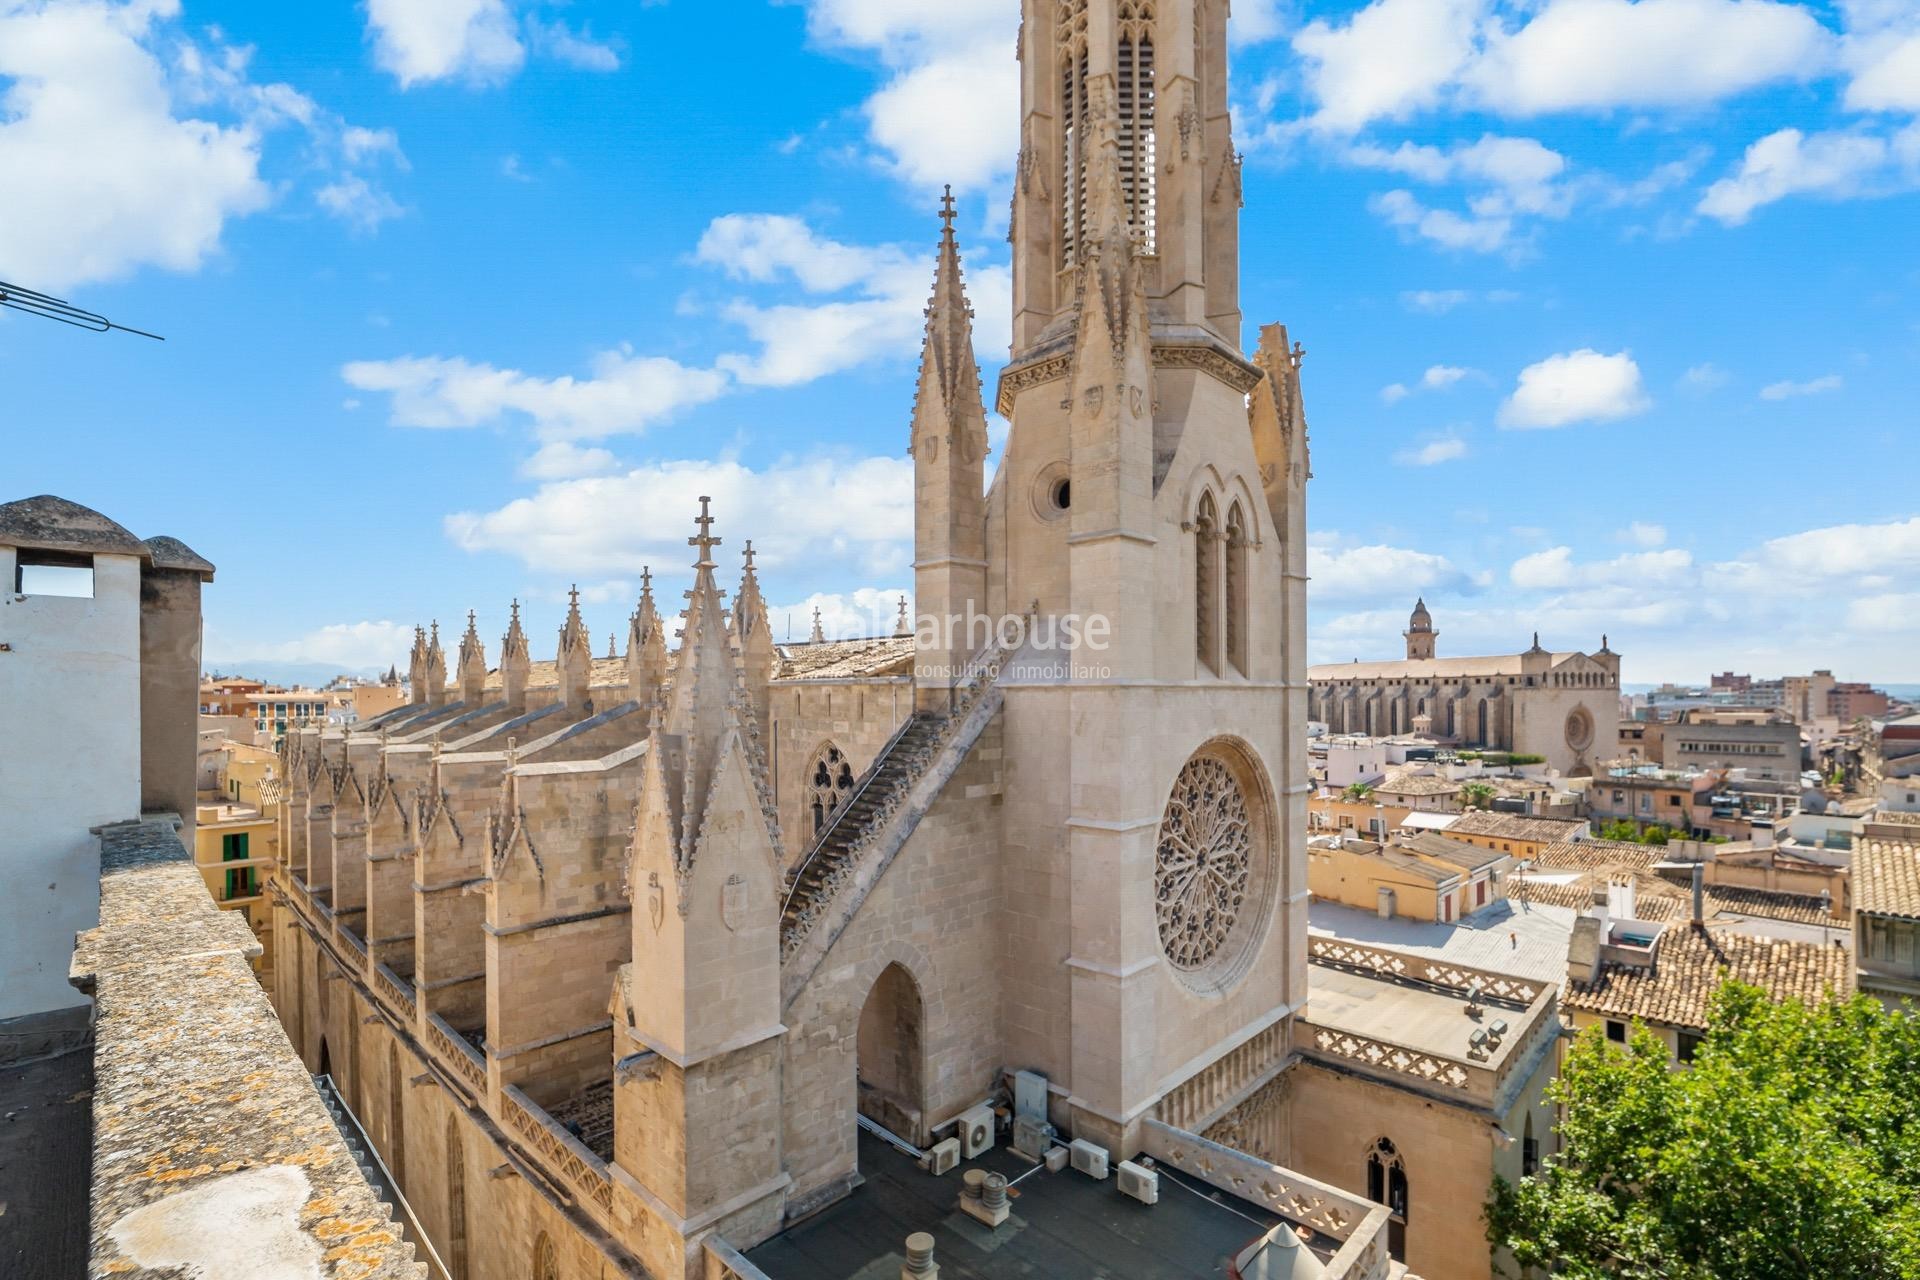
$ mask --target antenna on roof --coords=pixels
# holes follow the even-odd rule
[[[118,330],[160,341],[166,340],[159,335],[114,323],[97,314],[80,309],[60,299],[0,280],[0,307],[8,307],[96,332]]]

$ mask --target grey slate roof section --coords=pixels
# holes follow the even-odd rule
[[[26,549],[81,554],[128,555],[148,559],[151,554],[146,544],[122,526],[94,510],[54,495],[41,495],[0,505],[0,545]]]

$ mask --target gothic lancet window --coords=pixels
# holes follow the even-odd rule
[[[1391,1140],[1383,1137],[1377,1141],[1368,1156],[1367,1165],[1368,1198],[1376,1203],[1387,1205],[1392,1215],[1389,1226],[1389,1252],[1396,1261],[1405,1261],[1405,1234],[1408,1217],[1408,1185],[1403,1162]]]
[[[821,747],[809,768],[807,776],[807,800],[812,829],[815,835],[824,829],[850,796],[856,779],[850,764],[837,746],[829,742]]]
[[[1211,494],[1204,494],[1201,499],[1194,522],[1195,550],[1195,629],[1196,652],[1201,664],[1209,671],[1218,672],[1217,650],[1219,630],[1217,620],[1219,601],[1218,520]]]
[[[1226,655],[1230,666],[1242,675],[1249,674],[1247,649],[1248,589],[1248,536],[1241,506],[1237,501],[1229,509],[1226,532],[1224,599]]]
[[[1087,194],[1087,137],[1090,113],[1087,97],[1088,62],[1087,41],[1087,0],[1060,0],[1056,24],[1055,41],[1061,76],[1060,102],[1062,175],[1060,183],[1062,266],[1077,264],[1085,232],[1085,202]]]
[[[1153,44],[1154,0],[1121,0],[1119,11],[1119,42],[1116,62],[1119,156],[1122,188],[1127,197],[1130,228],[1144,252],[1155,252],[1155,203],[1156,197],[1154,48]]]

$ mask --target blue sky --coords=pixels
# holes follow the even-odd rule
[[[53,491],[97,507],[141,533],[180,536],[221,566],[207,601],[207,659],[368,665],[402,659],[412,623],[477,610],[491,649],[517,595],[536,629],[557,627],[573,581],[595,633],[622,632],[645,562],[678,600],[698,493],[712,493],[729,560],[753,537],[776,620],[803,636],[816,603],[843,635],[878,626],[911,576],[906,427],[941,184],[954,183],[988,383],[1005,350],[1007,173],[1015,151],[1014,0],[369,1],[366,5],[0,0],[0,278],[56,293],[169,340],[91,335],[0,311],[0,497]],[[1833,667],[1842,678],[1920,680],[1920,425],[1920,0],[1801,5],[1754,0],[1384,0],[1366,6],[1237,1],[1233,102],[1246,168],[1244,304],[1249,326],[1281,319],[1307,347],[1315,661],[1392,654],[1414,595],[1425,593],[1447,652],[1595,646],[1608,631],[1632,681]]]

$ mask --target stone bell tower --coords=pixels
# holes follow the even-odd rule
[[[1227,109],[1227,0],[1025,0],[1022,143],[1014,210],[1015,311],[1012,349],[996,402],[1013,426],[988,502],[988,595],[996,611],[1034,612],[1036,633],[1006,691],[1008,812],[1045,813],[1063,835],[1009,832],[1010,856],[1052,868],[1070,887],[1068,901],[1014,960],[1023,973],[1057,971],[1071,1034],[1063,1045],[1010,1029],[1009,1059],[1038,1065],[1070,1091],[1070,1128],[1126,1155],[1160,1100],[1243,1044],[1283,1056],[1291,1015],[1305,997],[1304,423],[1298,395],[1298,355],[1277,325],[1263,331],[1258,361],[1243,354],[1238,279],[1240,168]]]

